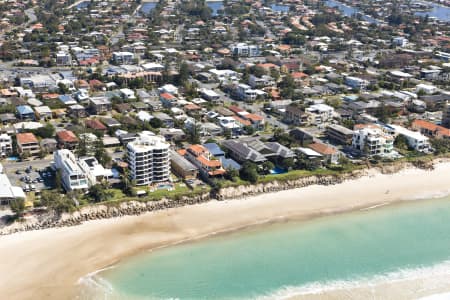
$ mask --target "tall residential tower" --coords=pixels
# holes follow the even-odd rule
[[[145,131],[141,133],[137,139],[127,144],[127,150],[130,173],[130,178],[136,182],[136,185],[146,185],[151,183],[168,181],[170,173],[170,166],[169,145],[162,136],[155,136],[152,132]]]

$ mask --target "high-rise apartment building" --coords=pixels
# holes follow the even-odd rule
[[[127,151],[130,174],[131,179],[135,181],[136,185],[145,185],[157,182],[169,181],[170,169],[170,164],[169,145],[163,137],[154,135],[153,133],[144,131],[145,132],[140,133],[136,140],[132,141],[127,144]]]

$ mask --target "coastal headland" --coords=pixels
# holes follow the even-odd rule
[[[116,263],[122,259],[143,251],[207,237],[209,235],[227,232],[270,222],[308,219],[337,213],[368,209],[403,201],[443,197],[449,193],[448,175],[450,170],[450,163],[437,163],[433,170],[409,168],[394,174],[383,174],[375,170],[368,170],[366,176],[330,186],[316,185],[295,189],[263,194],[235,200],[211,201],[197,205],[179,207],[151,212],[140,215],[91,221],[78,226],[23,232],[0,237],[0,253],[4,259],[2,264],[4,271],[0,276],[0,290],[6,299],[71,299],[77,296],[79,279],[92,272]]]

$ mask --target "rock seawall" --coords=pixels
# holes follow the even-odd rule
[[[132,200],[115,205],[107,205],[101,204],[84,207],[72,213],[66,213],[59,215],[48,213],[11,224],[0,229],[0,235],[5,235],[23,231],[36,230],[59,227],[72,226],[78,225],[86,221],[134,215],[139,215],[143,213],[178,207],[203,203],[214,199],[219,200],[234,199],[251,196],[263,193],[275,192],[285,190],[304,187],[312,185],[332,185],[341,183],[347,180],[352,180],[369,175],[371,171],[387,174],[395,173],[403,169],[410,167],[414,167],[426,169],[433,169],[433,162],[429,163],[417,164],[405,163],[388,165],[372,168],[366,168],[347,173],[335,175],[321,175],[309,176],[287,181],[279,181],[275,180],[270,182],[257,184],[223,188],[214,194],[206,193],[192,197],[185,196],[178,200],[170,199],[163,199],[159,201],[140,201]]]

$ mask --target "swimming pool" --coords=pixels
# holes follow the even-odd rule
[[[282,174],[288,172],[284,169],[279,167],[275,167],[274,169],[270,170],[270,174]]]
[[[5,159],[8,161],[18,161],[19,159],[19,157],[12,156]]]
[[[173,187],[173,185],[169,184],[161,184],[156,187],[159,189],[172,189]]]

